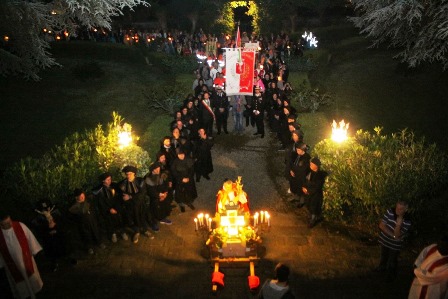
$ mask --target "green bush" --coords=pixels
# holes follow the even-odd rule
[[[122,149],[119,148],[117,133],[121,128],[122,118],[114,112],[113,115],[114,121],[108,125],[105,132],[100,124],[96,129],[81,133],[75,133],[64,140],[63,144],[55,147],[52,151],[37,159],[28,157],[13,165],[5,171],[4,179],[2,183],[8,198],[12,199],[18,204],[28,207],[41,198],[48,198],[62,206],[67,204],[66,199],[70,197],[74,189],[81,187],[87,190],[97,184],[97,176],[104,171],[111,171],[117,180],[121,178],[117,176],[123,166],[130,164],[139,168],[139,175],[145,174],[148,170],[150,160],[148,153],[136,145],[132,145]]]
[[[388,136],[381,134],[381,128],[376,127],[373,133],[359,130],[354,137],[340,144],[328,139],[323,140],[315,146],[313,154],[319,156],[325,169],[329,174],[325,190],[324,206],[326,215],[331,218],[349,222],[358,219],[371,219],[370,223],[376,223],[381,214],[399,199],[409,201],[411,213],[418,218],[422,211],[431,201],[448,183],[448,163],[446,154],[437,148],[435,144],[428,145],[424,139],[416,139],[413,133],[406,130]]]

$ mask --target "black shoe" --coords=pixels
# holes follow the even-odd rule
[[[263,134],[261,134],[261,138],[264,138],[265,135]]]
[[[195,210],[195,208],[193,204],[190,203],[186,205],[192,210]]]
[[[182,207],[181,205],[180,210],[183,214],[185,211],[185,207],[183,206]]]
[[[208,180],[210,180],[210,177],[208,175],[204,175],[204,178]]]
[[[252,135],[257,135],[261,134],[257,132]]]
[[[226,134],[230,134],[229,133],[227,130],[223,132]]]

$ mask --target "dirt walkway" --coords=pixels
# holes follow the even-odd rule
[[[216,136],[213,152],[215,170],[210,181],[202,180],[197,184],[199,196],[195,203],[196,210],[182,213],[175,209],[172,216],[173,226],[162,226],[154,241],[144,238],[136,245],[121,240],[92,257],[83,256],[75,268],[65,263],[57,273],[42,272],[45,286],[39,298],[149,298],[153,299],[166,298],[187,299],[211,298],[211,265],[204,256],[205,237],[195,233],[193,219],[198,212],[213,214],[215,207],[215,195],[225,178],[235,180],[238,175],[243,177],[244,189],[249,195],[252,212],[262,209],[272,212],[272,230],[262,236],[267,253],[255,269],[262,282],[271,275],[274,265],[280,261],[287,263],[292,269],[291,286],[297,298],[405,298],[411,281],[411,260],[408,256],[401,263],[402,267],[397,282],[386,283],[381,276],[373,275],[370,270],[375,266],[380,251],[374,242],[362,242],[353,234],[343,232],[324,222],[311,230],[306,227],[306,213],[287,203],[285,192],[287,188],[282,173],[283,155],[276,152],[276,141],[268,133],[264,139],[251,135],[255,130],[249,127],[242,136],[230,135]],[[223,266],[222,271],[225,275],[225,287],[217,293],[217,298],[254,298],[247,286],[248,266],[238,267]],[[223,147],[231,138],[244,144],[239,148]],[[274,172],[280,176],[268,176],[268,171]]]

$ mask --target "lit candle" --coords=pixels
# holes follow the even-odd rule
[[[257,211],[254,215],[254,226],[257,226],[258,222],[258,219],[259,215]]]
[[[212,222],[212,218],[209,217],[208,220],[208,229],[211,230]]]
[[[198,216],[199,221],[199,225],[202,226],[203,224],[203,218],[204,216],[201,212]]]
[[[198,229],[198,222],[197,218],[194,218],[195,226],[195,231],[199,230]]]
[[[264,223],[264,211],[261,211],[260,214],[260,223]]]
[[[266,211],[266,216],[265,214],[267,222],[269,228],[270,226],[270,216]]]
[[[205,218],[207,222],[208,221],[209,215],[210,214],[205,214]]]

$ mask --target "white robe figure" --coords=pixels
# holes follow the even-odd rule
[[[2,255],[0,253],[0,268],[5,268],[14,298],[23,299],[29,297],[32,299],[36,298],[34,294],[42,289],[43,283],[33,256],[42,250],[42,248],[31,231],[29,230],[27,226],[22,223],[20,223],[25,235],[30,251],[32,255],[31,259],[33,264],[34,272],[30,277],[27,276],[22,254],[22,250],[13,228],[2,230],[9,252],[18,269],[24,278],[23,281],[16,283],[5,262]]]
[[[415,277],[409,293],[408,299],[419,299],[421,292],[423,286],[427,285],[428,287],[425,299],[448,299],[448,264],[446,264],[436,267],[431,271],[428,271],[432,264],[445,257],[441,255],[438,251],[436,251],[427,257],[427,252],[437,244],[433,244],[425,248],[424,248],[416,260],[415,263],[416,268],[414,270]]]

